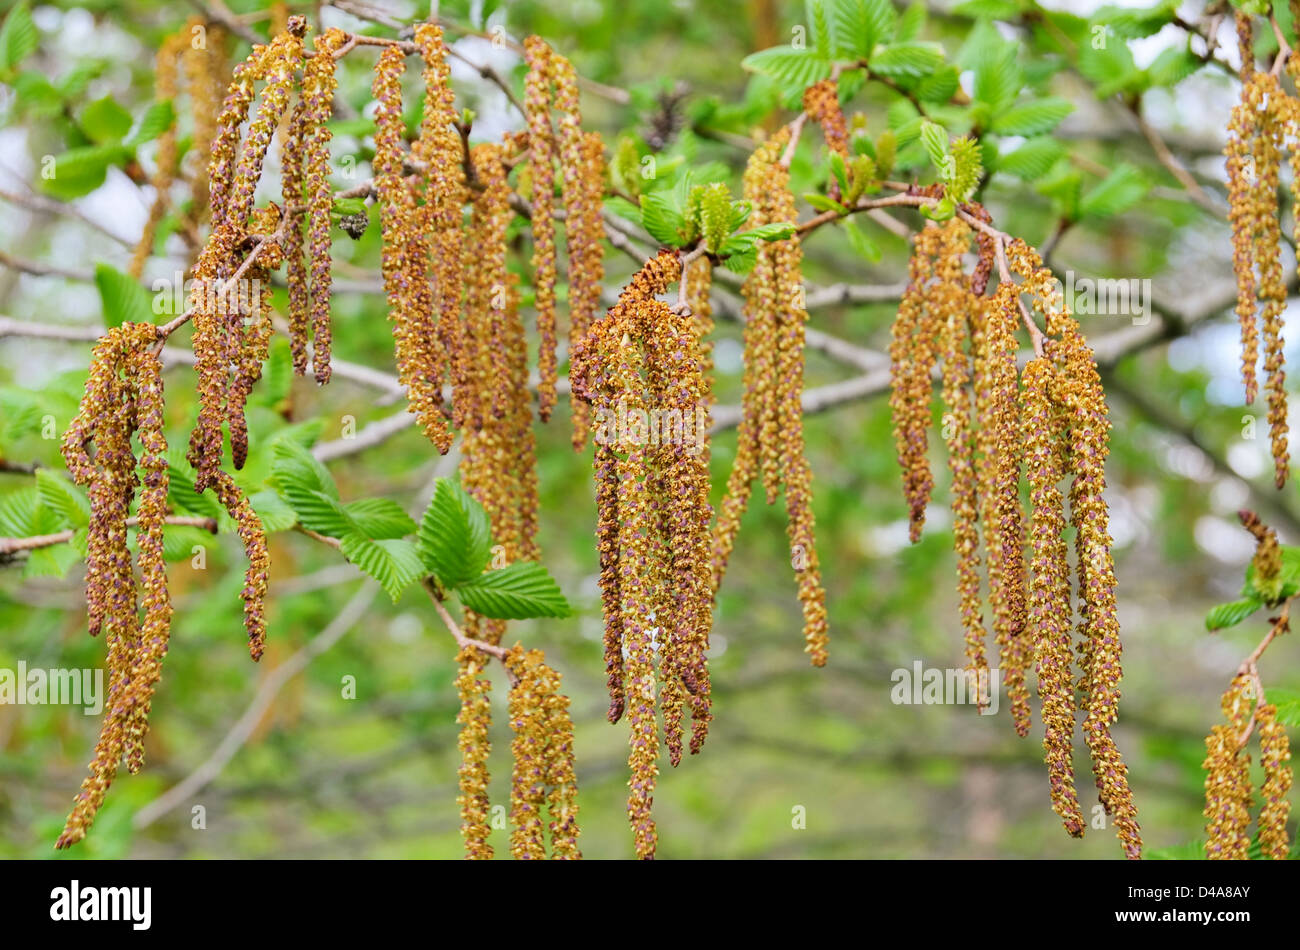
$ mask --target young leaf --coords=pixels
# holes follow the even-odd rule
[[[922,120],[920,127],[920,138],[931,161],[940,171],[942,176],[947,166],[945,161],[949,153],[949,139],[946,130],[941,126],[929,120]]]
[[[289,530],[297,523],[296,512],[273,490],[263,490],[249,496],[249,502],[255,513],[261,521],[266,532],[271,533]]]
[[[839,214],[847,214],[849,210],[846,206],[824,195],[812,192],[802,194],[803,199],[816,210],[824,212],[827,211],[833,211]]]
[[[112,328],[127,322],[153,322],[152,301],[147,291],[138,281],[106,264],[96,264],[94,278],[101,300],[104,322],[107,327]]]
[[[662,191],[641,195],[641,222],[646,231],[663,246],[681,246],[684,242],[682,235],[686,223],[681,209],[674,205],[670,197]]]
[[[113,100],[111,96],[106,96],[87,105],[81,114],[80,121],[81,128],[92,141],[98,144],[108,144],[122,141],[131,129],[133,121],[129,112]]]
[[[287,437],[281,437],[272,444],[273,463],[271,481],[278,489],[292,484],[303,489],[318,491],[334,499],[338,499],[339,495],[333,479],[324,465],[302,444]]]
[[[1074,106],[1065,100],[1053,97],[1049,97],[1013,106],[994,117],[991,127],[992,131],[1003,135],[1032,136],[1050,132],[1067,115],[1073,111]]]
[[[457,483],[445,478],[438,480],[433,498],[425,512],[418,531],[418,550],[422,561],[444,587],[453,588],[480,576],[491,555],[488,519],[481,505]]]
[[[741,61],[741,66],[747,70],[769,76],[784,84],[804,88],[830,76],[832,67],[829,59],[818,56],[814,50],[776,47],[751,54]]]
[[[1051,169],[1065,154],[1065,148],[1053,138],[1045,136],[1028,140],[1018,148],[1011,152],[998,158],[997,170],[1014,175],[1025,181],[1033,181],[1047,174]]]
[[[366,498],[346,504],[344,510],[361,534],[372,539],[394,539],[401,538],[416,531],[417,527],[415,523],[398,504],[390,499],[376,498]]]
[[[1263,606],[1261,602],[1253,598],[1246,598],[1219,605],[1213,608],[1206,617],[1205,623],[1207,630],[1213,631],[1227,628],[1238,624]]]
[[[1112,171],[1110,175],[1083,196],[1079,208],[1081,215],[1097,217],[1109,217],[1127,210],[1143,198],[1148,190],[1149,184],[1137,169],[1128,165],[1122,165]]]
[[[501,569],[490,571],[456,588],[457,595],[465,606],[479,614],[496,619],[527,619],[541,617],[567,617],[572,612],[559,586],[542,565],[532,561],[518,561]]]
[[[1300,726],[1300,691],[1273,687],[1265,690],[1266,702],[1277,706],[1277,717],[1279,722],[1284,725],[1293,727]]]
[[[873,73],[894,78],[920,78],[933,73],[943,62],[943,51],[937,44],[908,42],[890,45],[873,56],[870,61],[870,69]]]
[[[175,113],[171,100],[160,100],[151,104],[142,117],[134,132],[125,144],[133,148],[156,139],[173,126],[175,121]]]
[[[26,57],[36,50],[39,44],[39,34],[32,18],[28,4],[23,0],[9,12],[0,28],[0,76],[9,76]]]
[[[91,510],[89,501],[80,489],[63,477],[48,469],[42,468],[36,471],[36,482],[38,493],[42,506],[58,514],[66,523],[67,527],[82,528],[89,524]]]
[[[356,534],[350,534],[342,539],[340,550],[347,559],[365,573],[379,582],[395,603],[405,588],[425,574],[425,568],[414,543],[398,539],[371,540]]]

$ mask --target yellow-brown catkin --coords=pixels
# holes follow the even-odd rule
[[[557,355],[556,350],[556,301],[555,286],[557,269],[554,216],[555,138],[551,120],[552,52],[540,37],[530,36],[525,39],[525,57],[528,67],[525,83],[525,107],[529,133],[530,165],[532,176],[532,229],[534,246],[532,262],[539,341],[538,384],[539,414],[543,421],[548,420],[556,402]]]
[[[1249,720],[1252,703],[1250,678],[1240,673],[1233,680],[1220,702],[1227,723],[1214,726],[1206,739],[1207,755],[1202,765],[1206,773],[1205,783],[1206,855],[1209,859],[1232,860],[1247,860],[1251,840],[1248,831],[1252,801],[1252,786],[1250,778],[1250,757],[1241,744],[1241,737]]]
[[[108,684],[103,723],[90,769],[55,848],[65,848],[84,838],[124,757],[133,772],[141,767],[149,706],[167,644],[171,612],[161,545],[167,493],[167,451],[163,428],[161,365],[152,349],[157,339],[154,325],[128,322],[106,333],[96,345],[81,407],[64,435],[63,454],[75,481],[88,487],[91,511],[88,535],[87,600],[91,634],[106,633]],[[144,619],[140,623],[135,573],[127,540],[127,516],[138,485],[137,468],[143,468],[145,489],[138,513],[138,548],[143,587]],[[131,437],[138,430],[144,453],[138,463],[132,451]],[[93,459],[85,449],[90,442],[96,447]]]
[[[141,236],[126,270],[131,277],[137,279],[141,276],[145,264],[152,251],[158,228],[170,203],[169,193],[178,171],[178,154],[175,122],[157,138],[156,170],[151,182],[155,195]],[[190,39],[188,25],[181,32],[169,36],[163,41],[156,58],[155,101],[176,101],[178,93],[179,66],[178,58]]]
[[[1110,422],[1100,379],[1092,352],[1037,253],[1020,241],[1011,241],[1006,250],[1012,270],[1026,279],[1026,288],[1044,311],[1054,359],[1057,363],[1055,399],[1066,421],[1069,447],[1067,471],[1074,477],[1070,489],[1070,520],[1075,528],[1079,586],[1077,596],[1082,618],[1080,629],[1086,645],[1079,650],[1086,716],[1083,727],[1101,803],[1113,821],[1126,857],[1141,857],[1142,840],[1125,764],[1110,730],[1119,713],[1122,650],[1115,592],[1116,587],[1105,497],[1105,463],[1109,449]]]
[[[943,403],[945,407],[942,430],[947,444],[953,524],[953,542],[957,563],[957,589],[965,643],[966,667],[980,707],[987,707],[990,685],[986,646],[987,635],[981,610],[979,566],[978,496],[974,463],[975,433],[973,426],[974,401],[971,386],[972,321],[984,302],[960,282],[961,258],[942,262],[940,282],[936,290],[942,312],[939,348],[943,366]]]
[[[1049,358],[1039,357],[1029,362],[1023,374],[1022,433],[1032,513],[1029,536],[1031,567],[1029,622],[1037,664],[1038,685],[1045,736],[1043,741],[1053,806],[1070,836],[1082,837],[1085,827],[1074,784],[1073,761],[1073,736],[1075,724],[1075,693],[1072,672],[1072,613],[1070,603],[1070,577],[1064,533],[1066,526],[1064,500],[1058,484],[1061,479],[1060,418],[1052,403],[1054,365]]]
[[[1284,725],[1278,721],[1276,705],[1262,704],[1257,707],[1255,715],[1260,738],[1260,760],[1266,778],[1261,790],[1263,806],[1258,819],[1258,836],[1264,858],[1281,860],[1289,857],[1290,845],[1286,824],[1290,813],[1290,803],[1287,797],[1293,783],[1293,770],[1288,764],[1291,758],[1289,741]]]
[[[779,471],[779,445],[775,439],[776,425],[774,401],[776,372],[776,290],[771,256],[762,253],[741,288],[745,301],[744,354],[742,414],[737,431],[737,449],[716,522],[712,547],[713,589],[718,591],[757,475],[762,470],[765,484],[769,484],[770,501],[775,501]],[[751,154],[744,176],[744,197],[754,206],[749,221],[755,226],[771,223],[766,214],[772,176],[789,136],[784,130]]]
[[[314,40],[316,54],[304,64],[302,89],[288,128],[284,149],[282,187],[287,229],[284,244],[288,288],[290,340],[294,371],[305,376],[308,364],[308,340],[313,342],[313,362],[318,383],[328,383],[331,340],[329,321],[330,261],[330,214],[334,197],[329,182],[329,121],[336,84],[334,51],[343,43],[347,35],[335,27]]]
[[[240,595],[244,603],[244,621],[249,640],[250,657],[255,661],[260,659],[264,649],[266,634],[265,600],[269,582],[270,559],[263,525],[246,497],[227,473],[219,471],[213,484],[214,490],[220,502],[234,520],[249,563],[245,576],[245,583]]]
[[[1030,726],[1029,694],[1026,679],[1031,650],[1025,634],[1026,600],[1023,545],[1024,530],[1019,491],[1020,441],[1016,362],[1017,352],[1015,333],[1020,320],[1017,306],[1018,284],[1005,281],[985,309],[977,354],[976,386],[981,427],[980,444],[982,455],[978,472],[989,569],[990,602],[994,616],[993,627],[1000,650],[1000,665],[1017,735],[1027,736]]]
[[[423,275],[427,259],[431,264],[432,285],[422,278],[420,287],[431,291],[440,342],[447,356],[453,387],[459,389],[469,385],[471,361],[461,325],[462,289],[465,283],[464,265],[467,251],[462,209],[468,197],[465,170],[466,148],[456,127],[457,117],[441,28],[427,22],[416,28],[415,38],[422,52],[425,95],[420,135],[412,148],[412,156],[425,167],[421,182],[425,195],[423,235],[416,235],[411,248],[421,259],[412,269]],[[454,424],[464,425],[463,408],[474,400],[461,401],[457,395],[452,403]]]
[[[918,232],[909,266],[909,283],[901,299],[898,313],[891,327],[890,358],[890,405],[897,456],[903,477],[904,493],[909,509],[909,536],[914,543],[919,541],[933,484],[928,457],[928,434],[932,396],[931,374],[937,357],[936,318],[927,299],[936,261],[940,251],[941,229],[932,223]]]
[[[810,118],[819,124],[828,149],[833,153],[847,159],[849,155],[849,137],[848,126],[838,99],[838,82],[833,79],[825,79],[808,87],[803,94],[803,108]],[[829,188],[830,196],[838,201],[841,197],[839,183],[833,176]]]
[[[400,48],[388,47],[379,55],[371,88],[376,101],[374,179],[381,206],[381,223],[383,235],[382,270],[392,325],[399,379],[407,389],[409,411],[415,413],[431,443],[444,455],[450,448],[453,436],[442,411],[442,386],[446,356],[432,313],[432,295],[427,283],[426,260],[419,252],[423,236],[413,190],[403,174],[404,153],[402,147],[405,126],[402,116],[401,78],[406,60]]]
[[[489,735],[491,720],[490,682],[482,676],[488,660],[487,655],[470,646],[461,650],[457,658],[459,670],[456,683],[461,705],[457,721],[462,726],[457,743],[461,756],[458,802],[461,809],[461,832],[465,845],[465,856],[469,859],[492,859],[494,851],[490,843],[490,812],[488,759],[491,749]]]
[[[514,827],[511,838],[511,851],[515,858],[538,859],[547,857],[545,831],[550,833],[551,858],[565,860],[582,858],[576,842],[580,832],[577,822],[576,779],[573,770],[572,723],[568,712],[569,700],[560,691],[560,675],[547,665],[540,650],[525,651],[516,644],[504,662],[514,679],[509,696],[510,726],[514,730],[511,816]],[[549,826],[543,822],[542,808],[550,814]]]

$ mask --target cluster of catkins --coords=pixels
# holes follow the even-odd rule
[[[104,634],[107,650],[108,685],[103,723],[89,771],[56,847],[65,848],[81,840],[92,823],[123,759],[133,775],[142,767],[151,701],[168,643],[172,613],[163,552],[169,473],[164,423],[162,368],[158,355],[156,326],[128,322],[108,332],[96,345],[80,410],[66,432],[61,450],[75,482],[86,486],[91,508],[87,545],[86,594],[91,635]],[[135,517],[137,556],[134,564],[128,545],[129,510],[138,493],[139,503]],[[138,459],[131,443],[137,437],[143,451]]]
[[[772,505],[783,491],[787,513],[787,530],[803,613],[805,650],[816,667],[825,665],[828,653],[827,614],[815,543],[811,493],[811,470],[805,454],[802,407],[806,313],[801,271],[802,249],[797,237],[762,244],[757,251],[757,261],[744,282],[744,391],[735,458],[720,505],[711,548],[712,591],[717,595],[755,479],[761,479],[767,503]],[[755,225],[793,223],[797,214],[786,168],[780,160],[790,134],[784,129],[753,152],[744,174],[744,197],[753,205],[749,220]]]
[[[1241,329],[1242,354],[1241,367],[1247,404],[1253,403],[1259,390],[1256,373],[1262,329],[1270,433],[1277,488],[1283,487],[1289,474],[1287,399],[1285,388],[1283,321],[1287,295],[1280,250],[1282,238],[1278,189],[1280,162],[1288,146],[1293,170],[1300,168],[1300,153],[1294,145],[1300,133],[1300,100],[1284,91],[1276,74],[1255,69],[1251,17],[1238,11],[1236,20],[1241,50],[1241,99],[1231,112],[1225,151],[1234,265],[1238,290],[1236,310]],[[1300,79],[1300,59],[1292,55],[1285,65],[1293,80]],[[1300,175],[1292,184],[1300,196]]]
[[[1237,673],[1221,700],[1225,722],[1212,728],[1206,739],[1205,780],[1206,855],[1211,859],[1248,859],[1251,841],[1248,830],[1254,790],[1250,774],[1250,754],[1245,750],[1252,731],[1258,728],[1260,757],[1265,779],[1260,791],[1263,803],[1257,822],[1259,847],[1264,858],[1287,859],[1290,848],[1287,825],[1291,807],[1287,797],[1293,783],[1289,740],[1284,726],[1278,719],[1276,705],[1266,703],[1255,663],[1262,648]],[[1273,604],[1282,598],[1282,553],[1275,531],[1264,524],[1253,511],[1239,512],[1244,527],[1257,539],[1253,560],[1253,585]],[[1274,619],[1274,634],[1288,630],[1286,615]]]
[[[958,562],[958,591],[970,680],[982,705],[987,703],[990,673],[980,590],[980,523],[1000,668],[1018,735],[1030,731],[1029,670],[1036,669],[1045,733],[1044,744],[1053,806],[1069,834],[1080,837],[1086,827],[1074,784],[1072,748],[1076,711],[1085,712],[1083,727],[1101,803],[1111,816],[1127,856],[1140,857],[1141,840],[1126,768],[1110,732],[1118,710],[1121,651],[1104,479],[1110,423],[1095,362],[1057,283],[1034,250],[1016,239],[1004,248],[1012,279],[1001,281],[991,297],[985,293],[996,247],[980,231],[980,260],[971,276],[964,273],[962,259],[970,244],[971,228],[960,216],[930,224],[917,236],[908,285],[892,329],[891,358],[894,432],[915,541],[919,537],[933,482],[928,463],[926,430],[931,420],[932,374],[941,362],[944,426],[949,456],[954,544]],[[1018,373],[1017,327],[1034,319],[1021,297],[1043,321],[1046,334],[1037,334],[1041,351]],[[1058,484],[1069,476],[1069,523],[1074,526],[1080,642],[1075,646],[1064,496]],[[1021,474],[1029,489],[1030,512],[1022,511]],[[972,205],[966,213],[976,221],[987,221],[986,212]]]
[[[705,434],[691,423],[708,394],[700,332],[702,321],[655,298],[683,276],[677,252],[665,249],[638,272],[606,315],[594,322],[570,354],[573,393],[603,415],[677,421],[676,432],[652,434],[633,421],[613,427],[595,446],[594,467],[599,522],[597,527],[611,723],[626,715],[630,724],[630,791],[628,811],[638,857],[653,858],[658,835],[651,813],[660,749],[657,708],[663,715],[665,747],[674,766],[683,753],[686,709],[691,715],[690,752],[700,752],[712,717],[707,657],[712,621],[712,594],[708,557],[712,514]]]

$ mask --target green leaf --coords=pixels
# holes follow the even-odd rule
[[[23,573],[24,580],[42,577],[51,577],[64,578],[73,565],[82,561],[82,554],[70,543],[61,543],[31,551],[24,566]]]
[[[1214,631],[1234,626],[1242,621],[1258,610],[1263,605],[1260,601],[1253,598],[1245,598],[1235,601],[1218,605],[1209,612],[1206,618],[1205,623],[1207,630]]]
[[[681,209],[675,206],[670,196],[662,190],[642,195],[641,199],[642,227],[663,246],[681,246],[684,242],[682,232],[686,225]]]
[[[37,49],[39,42],[39,34],[26,2],[21,2],[11,10],[0,27],[0,74],[10,75],[25,58]]]
[[[926,103],[947,103],[960,88],[960,73],[957,67],[949,64],[942,67],[925,78],[916,86],[915,91],[917,98]]]
[[[1172,47],[1162,51],[1147,69],[1147,75],[1153,85],[1165,87],[1178,84],[1198,71],[1204,65],[1204,61],[1191,52],[1189,48]]]
[[[453,588],[480,575],[488,561],[491,553],[490,528],[483,507],[457,483],[445,478],[438,480],[433,497],[423,516],[418,533],[418,548],[421,559],[444,587]]]
[[[366,202],[364,198],[334,198],[331,210],[332,213],[342,216],[348,216],[366,212],[367,208]]]
[[[14,81],[13,86],[19,104],[28,114],[43,117],[50,117],[59,113],[63,105],[63,97],[44,75],[30,70],[22,72]]]
[[[559,586],[542,565],[532,561],[519,561],[498,570],[489,571],[470,582],[456,587],[456,594],[466,607],[484,616],[496,619],[527,619],[541,617],[567,617],[572,612]]]
[[[1277,707],[1277,719],[1281,724],[1292,727],[1300,726],[1300,691],[1273,687],[1265,690],[1266,701]]]
[[[74,148],[53,158],[48,168],[51,177],[45,177],[47,165],[42,164],[41,190],[64,201],[88,194],[102,185],[106,178],[108,168],[128,158],[131,152],[118,143],[104,145],[93,145]]]
[[[1018,95],[1022,85],[1022,72],[1017,61],[1017,44],[1004,43],[978,64],[974,69],[973,98],[987,108],[990,118],[995,116],[1008,106]]]
[[[926,8],[922,3],[913,2],[904,12],[899,19],[894,35],[895,42],[915,41],[920,35],[926,23]]]
[[[147,109],[131,137],[125,144],[129,147],[135,147],[155,140],[175,124],[175,115],[173,105],[170,100],[161,100],[153,103]]]
[[[354,534],[350,534],[342,538],[340,549],[342,554],[363,572],[378,581],[395,603],[405,588],[425,575],[425,568],[413,542],[395,539],[373,540]]]
[[[370,498],[351,502],[344,506],[345,511],[360,533],[372,539],[394,539],[401,538],[416,531],[417,527],[415,523],[397,503],[389,499],[377,498]]]
[[[171,507],[181,514],[218,518],[224,513],[224,509],[214,496],[210,494],[200,495],[195,488],[195,474],[193,469],[184,457],[184,450],[178,447],[169,451],[169,480],[168,501]]]
[[[273,460],[271,482],[278,489],[292,485],[307,490],[317,491],[337,500],[339,496],[334,480],[324,465],[302,444],[289,438],[278,438],[272,446],[272,456]]]
[[[111,328],[127,322],[153,322],[152,300],[146,289],[132,277],[103,263],[96,265],[94,279],[100,295],[105,326]]]
[[[1017,18],[1020,12],[1019,5],[1013,0],[967,0],[953,7],[951,12],[957,15],[969,17],[975,19],[992,19],[1011,20]]]
[[[991,130],[1003,135],[1033,136],[1049,132],[1074,110],[1074,105],[1060,98],[1048,97],[1014,106],[994,116]]]
[[[807,0],[806,5],[808,21],[812,29],[813,45],[819,58],[830,60],[832,56],[832,38],[827,15],[825,0]]]
[[[891,45],[872,56],[869,67],[872,73],[895,78],[920,78],[932,73],[943,64],[943,49],[934,43],[905,42]]]
[[[845,219],[843,223],[845,233],[850,246],[853,250],[873,263],[877,263],[881,260],[882,254],[880,247],[862,230],[853,219]]]
[[[812,192],[802,194],[802,198],[815,209],[822,212],[829,211],[833,211],[839,214],[847,214],[849,210],[846,206],[823,194]]]
[[[832,67],[829,59],[818,56],[816,51],[783,46],[772,48],[751,54],[741,61],[742,67],[750,71],[771,77],[784,84],[804,88],[830,76]]]
[[[79,488],[61,476],[48,469],[42,468],[36,471],[36,484],[41,504],[61,517],[67,527],[82,528],[89,524],[91,510],[89,501]]]
[[[1030,139],[1013,151],[998,158],[998,170],[1014,175],[1025,181],[1032,181],[1042,177],[1065,155],[1065,148],[1053,138],[1045,136],[1040,138]]]
[[[194,557],[196,547],[209,549],[215,546],[216,542],[212,534],[196,526],[168,525],[164,527],[163,544],[163,556],[167,562],[176,562],[188,560]]]
[[[271,533],[289,530],[297,524],[297,516],[293,509],[273,490],[263,490],[249,496],[249,503],[261,521],[266,532]]]
[[[113,100],[111,96],[106,96],[87,105],[80,115],[80,126],[87,136],[96,144],[107,144],[119,142],[129,133],[133,123],[129,112]]]
[[[920,138],[931,161],[942,174],[946,166],[945,160],[949,154],[949,138],[945,128],[929,120],[923,120],[920,127]]]
[[[731,235],[723,244],[719,252],[720,257],[744,256],[756,250],[758,244],[763,242],[788,239],[795,232],[795,225],[783,222],[775,222],[762,225]]]
[[[1149,184],[1137,169],[1128,165],[1122,165],[1112,171],[1110,175],[1083,196],[1079,208],[1081,216],[1109,217],[1127,210],[1143,198],[1149,189]]]

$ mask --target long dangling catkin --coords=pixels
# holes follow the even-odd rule
[[[487,661],[487,656],[474,648],[465,648],[458,654],[457,661],[459,669],[456,684],[461,705],[456,721],[462,726],[457,743],[462,759],[458,772],[459,784],[458,800],[462,816],[461,833],[465,843],[465,856],[469,859],[491,859],[495,852],[488,840],[490,833],[490,813],[488,760],[491,749],[489,735],[491,721],[490,682],[481,676]]]
[[[1293,784],[1293,772],[1288,763],[1291,758],[1289,741],[1284,725],[1278,721],[1276,705],[1262,704],[1257,707],[1255,715],[1260,737],[1260,762],[1264,770],[1265,782],[1261,789],[1263,804],[1258,820],[1258,836],[1264,858],[1281,860],[1289,857],[1290,845],[1287,829],[1290,806],[1287,796]]]
[[[505,663],[517,679],[509,691],[509,708],[510,726],[514,735],[511,747],[514,762],[511,781],[511,855],[517,859],[544,859],[546,855],[543,818],[541,813],[545,803],[546,778],[545,753],[548,740],[546,714],[543,702],[544,685],[539,651],[525,651],[517,645]]]
[[[1210,859],[1233,860],[1247,860],[1250,843],[1248,831],[1252,801],[1252,787],[1250,777],[1250,756],[1241,746],[1241,736],[1249,718],[1251,685],[1249,677],[1239,674],[1232,682],[1222,698],[1221,705],[1227,723],[1214,726],[1206,740],[1207,756],[1202,765],[1206,772],[1204,816],[1207,820],[1206,857]]]
[[[420,135],[412,148],[413,159],[426,166],[421,182],[424,190],[422,233],[413,236],[411,251],[420,259],[412,266],[422,292],[432,291],[432,308],[437,317],[437,331],[456,390],[469,385],[471,361],[461,325],[462,295],[466,249],[462,209],[468,197],[464,161],[466,157],[460,134],[455,127],[457,118],[442,32],[438,26],[426,22],[417,27],[415,36],[422,53],[425,94]],[[474,401],[455,398],[452,405],[454,424],[464,425],[463,408]],[[422,276],[431,262],[432,285]],[[437,392],[440,399],[441,381],[437,381]]]
[[[1023,372],[1023,439],[1032,513],[1029,540],[1031,554],[1030,617],[1034,635],[1033,651],[1037,659],[1038,687],[1045,733],[1043,741],[1053,806],[1070,836],[1082,837],[1085,827],[1073,780],[1073,737],[1075,722],[1071,609],[1065,527],[1064,499],[1058,486],[1061,479],[1060,418],[1052,403],[1054,364],[1047,357],[1031,360]]]
[[[555,139],[550,116],[551,103],[552,57],[550,48],[540,37],[530,36],[525,39],[525,57],[528,67],[525,83],[525,107],[529,133],[530,165],[532,176],[532,229],[534,246],[532,262],[534,273],[535,305],[539,338],[538,384],[539,416],[544,421],[548,420],[556,401],[557,356],[556,351],[556,248],[554,219]]]
[[[983,298],[960,285],[961,256],[942,261],[940,280],[936,292],[943,315],[939,346],[943,369],[942,399],[946,410],[943,429],[948,451],[954,551],[957,561],[957,584],[968,671],[979,707],[988,705],[989,675],[986,647],[987,634],[981,611],[979,564],[978,496],[974,463],[975,437],[973,426],[974,399],[971,388],[972,321],[984,305]]]
[[[1070,520],[1075,528],[1079,586],[1077,595],[1082,617],[1080,629],[1086,644],[1080,656],[1087,714],[1083,727],[1101,803],[1111,817],[1127,857],[1141,857],[1142,840],[1126,766],[1110,731],[1119,710],[1122,649],[1118,619],[1108,509],[1105,499],[1105,463],[1109,450],[1110,421],[1095,358],[1057,289],[1057,283],[1033,250],[1019,240],[1009,243],[1006,253],[1012,270],[1023,277],[1045,315],[1054,358],[1059,365],[1055,398],[1068,422],[1068,470],[1073,476],[1070,492]]]
[[[403,175],[403,139],[405,127],[402,115],[401,79],[406,60],[400,48],[388,47],[381,53],[375,68],[372,90],[377,106],[374,115],[375,127],[374,186],[380,200],[383,238],[382,271],[392,324],[398,374],[407,391],[409,411],[415,413],[431,443],[444,455],[450,448],[453,435],[441,410],[445,355],[431,311],[432,301],[425,274],[426,259],[417,252],[423,233],[411,187]]]
[[[218,26],[200,23],[195,17],[187,26],[185,47],[182,56],[194,125],[192,149],[187,161],[191,162],[191,200],[186,215],[187,224],[196,227],[206,219],[209,211],[209,167],[212,157],[212,145],[218,133],[218,115],[221,109],[227,78],[225,74],[225,53],[227,34]]]
[[[330,334],[329,330],[330,248],[330,214],[333,198],[329,180],[329,144],[331,136],[328,126],[336,84],[334,51],[346,40],[343,31],[333,28],[314,39],[315,55],[306,61],[299,99],[289,123],[284,152],[282,186],[286,224],[284,247],[289,300],[290,343],[295,374],[305,375],[308,363],[308,340],[313,339],[313,360],[317,382],[324,385],[329,380]],[[304,257],[304,244],[309,245],[309,257]]]

